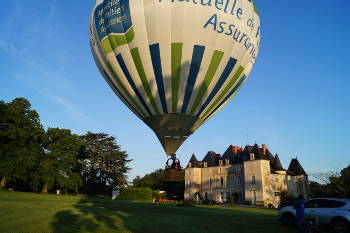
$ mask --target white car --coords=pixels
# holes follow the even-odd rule
[[[311,220],[312,219],[316,219],[320,225],[330,225],[336,233],[350,233],[350,199],[328,198],[317,198],[305,201],[305,216],[309,216]],[[279,218],[282,224],[289,226],[295,225],[296,217],[296,209],[292,206],[282,207],[279,211]]]

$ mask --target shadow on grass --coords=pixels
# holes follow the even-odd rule
[[[114,201],[105,199],[91,198],[81,198],[72,208],[57,212],[51,226],[54,233],[77,232],[131,232],[136,233],[140,232],[145,233],[150,232],[154,233],[159,232],[165,232],[169,233],[182,232],[200,233],[209,232],[219,232],[223,233],[228,232],[243,233],[260,232],[258,233],[273,232],[294,232],[294,230],[282,228],[278,223],[275,214],[267,213],[257,213],[252,211],[238,210],[227,208],[187,207],[179,207],[169,204],[137,203],[122,201]]]
[[[100,232],[107,229],[114,230],[112,229],[118,230],[119,227],[116,224],[120,218],[124,214],[118,213],[118,209],[115,208],[115,205],[111,205],[111,201],[102,199],[92,198],[88,198],[84,197],[79,200],[79,202],[74,205],[72,210],[66,210],[58,212],[54,215],[55,220],[52,224],[53,232],[55,233],[70,232]]]

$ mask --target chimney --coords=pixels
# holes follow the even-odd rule
[[[232,150],[234,154],[235,155],[236,155],[242,151],[242,150],[243,149],[238,146],[232,146]]]
[[[233,149],[235,156],[237,153],[237,149],[239,149],[235,146],[234,145]]]
[[[264,156],[266,153],[266,144],[262,144],[262,148]]]

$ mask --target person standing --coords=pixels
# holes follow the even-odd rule
[[[305,215],[304,210],[305,206],[304,205],[304,200],[303,195],[299,195],[297,200],[295,204],[296,214],[296,218],[298,230],[299,233],[306,233]]]

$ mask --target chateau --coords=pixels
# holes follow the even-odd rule
[[[184,196],[185,200],[195,199],[198,194],[205,200],[210,200],[218,202],[225,202],[234,194],[238,203],[247,203],[257,205],[272,207],[278,207],[280,202],[280,197],[282,192],[286,192],[291,196],[297,196],[302,193],[306,199],[309,197],[308,177],[304,170],[297,159],[292,159],[287,171],[283,168],[278,155],[273,156],[264,143],[261,148],[256,144],[253,146],[248,145],[243,148],[236,146],[229,146],[222,156],[211,151],[207,153],[202,161],[198,161],[195,155],[192,156],[185,171],[185,191]]]

